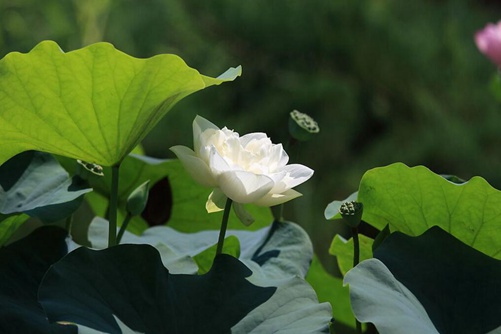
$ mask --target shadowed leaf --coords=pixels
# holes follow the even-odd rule
[[[253,309],[268,299],[275,292],[275,288],[263,288],[252,285],[245,278],[251,275],[251,271],[235,258],[224,254],[217,257],[211,270],[206,275],[171,275],[161,262],[158,252],[150,245],[119,245],[105,250],[97,251],[81,248],[72,252],[52,267],[45,276],[39,291],[39,300],[46,311],[50,321],[69,321],[109,333],[121,333],[113,314],[132,330],[144,333],[230,333],[230,328]]]
[[[27,333],[34,334],[52,334],[56,333],[77,334],[77,328],[73,326],[62,326],[48,323],[45,312],[37,301],[37,293],[39,285],[44,275],[50,266],[66,254],[67,248],[65,240],[67,232],[59,228],[50,226],[45,226],[36,230],[27,237],[8,246],[0,248],[0,333],[11,334]]]
[[[70,179],[68,174],[50,154],[32,151],[27,151],[15,156],[0,167],[0,212],[6,215],[20,213],[25,213],[30,216],[37,217],[46,222],[52,222],[67,217],[77,209],[81,202],[81,196],[91,191],[81,180],[76,177]]]

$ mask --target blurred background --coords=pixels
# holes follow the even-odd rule
[[[288,142],[287,124],[289,112],[295,109],[310,115],[318,121],[321,131],[317,137],[290,149],[291,162],[306,164],[315,170],[314,178],[297,189],[305,196],[286,205],[285,218],[303,226],[310,235],[324,263],[334,260],[325,255],[335,232],[345,233],[337,223],[326,221],[323,214],[326,205],[333,200],[345,198],[357,189],[362,175],[369,169],[400,161],[412,166],[424,165],[437,173],[453,174],[467,180],[475,175],[483,176],[496,188],[501,189],[501,105],[489,86],[497,70],[476,48],[472,35],[488,22],[496,22],[501,19],[500,1],[438,0],[407,1],[393,0],[308,0],[210,0],[0,0],[0,57],[12,51],[27,52],[42,40],[52,39],[67,52],[98,41],[112,42],[116,48],[136,57],[149,57],[161,53],[175,53],[203,74],[217,76],[231,66],[243,65],[243,75],[234,82],[199,92],[176,105],[144,142],[147,154],[157,157],[175,157],[167,148],[177,144],[192,146],[191,122],[197,114],[240,133],[267,132],[274,142]]]

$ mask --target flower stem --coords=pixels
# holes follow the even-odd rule
[[[109,230],[108,243],[108,247],[115,246],[117,243],[117,236],[116,232],[117,226],[117,220],[118,198],[119,171],[120,164],[112,166],[112,178],[110,194],[109,213]]]
[[[216,256],[222,253],[225,235],[227,228],[229,215],[232,203],[232,201],[229,197],[226,202],[221,225],[216,252]]]
[[[358,226],[356,227],[352,227],[353,242],[354,248],[353,263],[353,267],[354,267],[359,264],[360,256],[360,250],[358,230]],[[361,323],[355,317],[356,325],[356,332],[360,334],[362,331]]]

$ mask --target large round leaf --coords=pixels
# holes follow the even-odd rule
[[[174,55],[160,55],[146,59],[137,59],[117,50],[109,43],[99,43],[68,53],[63,52],[55,42],[43,41],[27,54],[15,52],[7,54],[0,62],[0,140],[2,147],[0,154],[0,165],[16,154],[28,150],[43,151],[108,166],[118,163],[138,144],[176,102],[195,91],[233,79],[240,74],[240,68],[232,68],[218,78],[210,78],[187,66],[182,59]]]

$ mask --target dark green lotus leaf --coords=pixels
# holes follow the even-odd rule
[[[402,328],[412,329],[421,326],[431,332],[430,320],[438,333],[447,334],[492,333],[501,330],[501,290],[499,286],[501,274],[501,261],[488,256],[468,246],[438,227],[433,227],[420,236],[412,237],[396,232],[387,237],[384,241],[374,252],[375,259],[365,261],[345,276],[345,283],[350,284],[352,303],[355,313],[361,320],[373,322],[380,331],[387,333],[400,333]]]
[[[306,232],[295,223],[274,221],[274,223],[257,231],[239,230],[228,230],[225,245],[227,251],[237,251],[238,243],[226,242],[237,237],[240,245],[240,259],[254,274],[248,279],[253,284],[263,287],[277,286],[277,290],[270,299],[253,310],[231,329],[236,333],[312,333],[321,333],[328,332],[328,323],[332,316],[331,306],[327,303],[319,303],[316,293],[304,279],[313,255],[312,244]],[[126,231],[121,242],[126,243],[146,243],[152,245],[159,251],[165,266],[174,270],[179,274],[195,272],[187,259],[205,252],[218,240],[218,231],[202,231],[195,233],[183,233],[166,226],[157,226],[147,229],[140,237]],[[107,222],[102,219],[94,219],[89,229],[89,239],[93,247],[100,248],[107,246]],[[204,270],[203,264],[198,270]]]
[[[26,54],[15,52],[7,54],[0,62],[0,141],[2,145],[0,152],[0,165],[13,156],[23,151],[32,150],[47,152],[109,167],[120,162],[137,145],[168,111],[173,105],[183,98],[206,87],[235,79],[241,72],[240,67],[232,68],[217,78],[204,77],[196,70],[188,67],[179,56],[165,54],[145,59],[135,58],[117,50],[110,43],[96,43],[75,51],[65,53],[54,41],[43,41]]]
[[[70,178],[68,174],[50,154],[33,151],[27,151],[17,155],[0,166],[0,213],[6,215],[22,213],[39,218],[45,222],[52,222],[65,218],[75,211],[81,203],[82,195],[91,191],[88,187],[77,178]]]
[[[0,333],[7,334],[14,334],[27,333],[34,334],[77,333],[77,328],[73,326],[65,326],[48,323],[45,312],[37,301],[37,293],[39,285],[45,273],[53,263],[57,261],[67,253],[67,248],[65,240],[67,233],[62,229],[50,226],[45,226],[36,230],[27,237],[0,249]]]
[[[131,329],[143,333],[231,333],[231,327],[242,319],[252,310],[270,298],[277,288],[271,287],[264,288],[255,286],[245,279],[253,273],[238,260],[228,255],[222,254],[217,257],[211,270],[206,275],[177,275],[169,273],[162,263],[158,251],[150,245],[132,245],[128,244],[97,251],[84,248],[76,249],[50,268],[45,276],[39,290],[39,300],[48,315],[49,321],[69,321],[108,333],[122,333],[114,317],[115,316]]]

